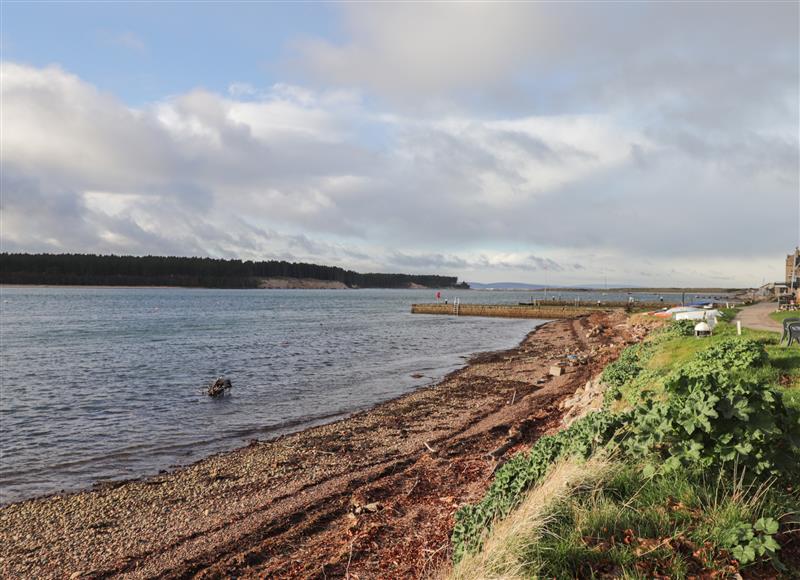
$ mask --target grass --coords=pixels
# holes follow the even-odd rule
[[[663,340],[655,339],[650,358],[645,363],[645,372],[621,389],[623,403],[616,406],[616,410],[636,402],[641,392],[646,389],[658,393],[661,389],[661,381],[671,372],[689,361],[699,352],[722,340],[736,335],[736,327],[732,323],[723,321],[715,327],[713,336],[704,338],[686,337],[676,337]],[[757,331],[744,328],[742,332],[742,337],[755,339],[763,343],[769,358],[767,368],[761,371],[764,379],[771,384],[780,385],[786,404],[800,410],[800,345],[789,347],[779,344],[779,333],[764,331]]]
[[[470,580],[478,578],[519,578],[526,568],[528,553],[541,536],[542,531],[549,523],[552,517],[549,513],[552,507],[559,505],[572,495],[576,489],[595,485],[597,481],[608,475],[613,463],[599,454],[586,461],[571,458],[554,466],[544,480],[530,490],[518,508],[508,517],[497,523],[492,529],[485,541],[482,550],[475,554],[467,554],[453,569],[449,577],[455,580]]]
[[[800,311],[778,311],[772,312],[769,316],[774,320],[782,323],[784,319],[789,318],[800,318]]]
[[[617,464],[611,475],[597,481],[593,487],[578,489],[568,497],[552,504],[540,517],[544,524],[532,530],[527,542],[528,550],[521,556],[525,564],[514,577],[589,578],[606,575],[624,578],[651,578],[659,576],[682,578],[711,570],[733,575],[737,568],[725,546],[731,528],[774,514],[786,514],[783,519],[796,521],[796,498],[781,490],[767,487],[745,487],[738,481],[717,477],[708,481],[703,473],[681,471],[654,477],[644,477],[641,464]]]
[[[724,547],[730,530],[771,514],[784,514],[784,520],[796,521],[796,498],[781,490],[767,486],[745,487],[738,479],[707,478],[704,473],[685,470],[647,477],[641,464],[611,463],[593,464],[591,459],[583,469],[574,462],[560,466],[539,486],[531,490],[521,506],[493,530],[482,553],[465,559],[454,568],[451,578],[588,578],[597,577],[648,578],[659,577],[682,578],[711,570],[733,575],[738,568]]]
[[[622,400],[613,407],[618,411],[636,403],[641,393],[646,390],[657,393],[661,391],[663,380],[669,373],[687,363],[699,352],[725,339],[736,336],[737,331],[735,325],[722,321],[715,328],[713,336],[701,338],[691,337],[675,337],[664,339],[658,339],[658,335],[653,335],[652,345],[649,357],[644,365],[644,373],[620,389]],[[763,343],[769,356],[769,366],[763,373],[764,377],[769,383],[781,385],[787,403],[800,409],[800,346],[791,348],[778,344],[779,334],[772,332],[751,330],[746,328],[742,330],[742,337],[755,339]]]

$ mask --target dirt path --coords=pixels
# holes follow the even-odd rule
[[[594,314],[585,319],[553,321],[533,331],[517,349],[481,356],[437,384],[337,422],[267,442],[256,442],[235,452],[217,455],[175,472],[77,494],[49,497],[0,507],[0,576],[7,578],[97,578],[101,577],[164,578],[290,577],[295,578],[420,578],[430,574],[450,557],[449,538],[457,506],[481,498],[498,463],[560,425],[560,402],[602,369],[632,336],[621,314]],[[566,354],[589,355],[589,361],[556,378],[547,375],[550,364],[563,360]],[[510,443],[496,459],[486,454]],[[589,338],[589,329],[603,327]]]
[[[734,321],[741,321],[743,327],[749,328],[754,330],[763,331],[782,332],[782,325],[778,322],[770,318],[769,314],[779,309],[777,303],[767,302],[763,302],[742,308]]]

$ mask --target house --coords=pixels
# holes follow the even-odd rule
[[[767,298],[776,298],[782,296],[786,296],[789,292],[789,287],[786,283],[780,282],[774,282],[772,283],[768,283],[760,287],[757,292],[760,297]]]
[[[790,289],[796,289],[800,284],[800,248],[796,248],[792,254],[787,255],[785,265],[785,284]]]

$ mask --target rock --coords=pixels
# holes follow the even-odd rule
[[[380,510],[382,506],[378,503],[376,502],[372,502],[374,503],[369,503],[363,506],[363,510],[367,512],[374,513]]]
[[[562,419],[563,425],[568,426],[578,419],[592,412],[601,410],[603,405],[603,397],[606,387],[602,382],[601,377],[597,376],[580,388],[571,396],[566,399],[562,404],[562,408],[567,410]]]
[[[592,327],[586,335],[586,338],[590,338],[600,336],[603,332],[605,329],[603,325],[597,325]]]
[[[220,377],[212,384],[208,387],[207,394],[211,397],[215,398],[217,397],[224,396],[226,392],[232,388],[231,380]]]

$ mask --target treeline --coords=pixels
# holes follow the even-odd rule
[[[457,277],[444,276],[373,273],[360,273],[337,267],[281,261],[249,261],[191,257],[129,256],[82,254],[37,254],[1,253],[0,258],[0,283],[13,284],[171,286],[229,288],[256,288],[262,278],[298,278],[340,282],[352,288],[405,288],[415,285],[433,288],[468,287],[465,283],[458,284]]]

